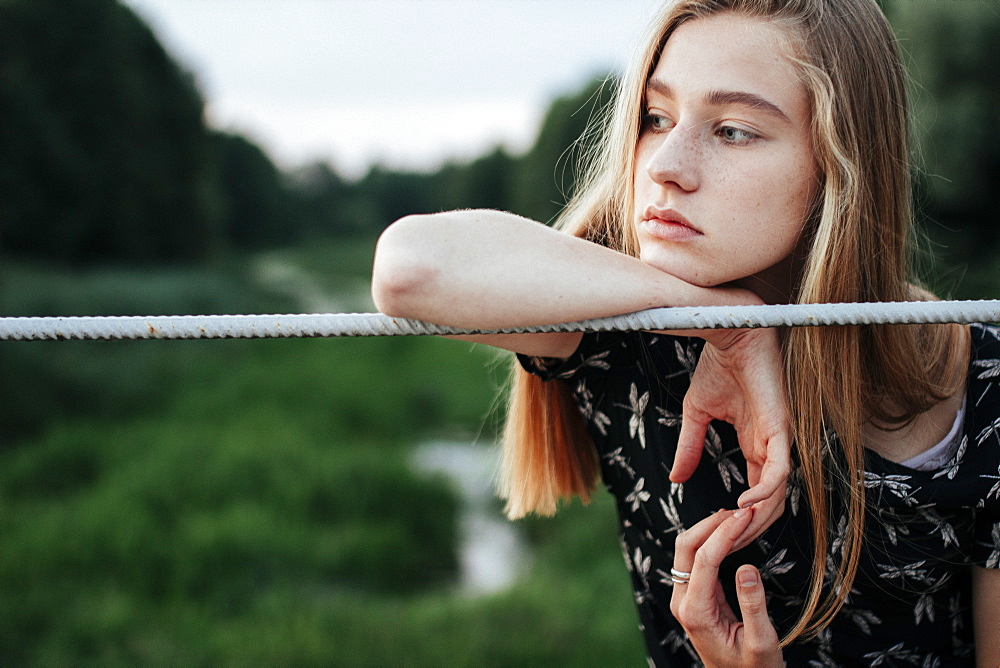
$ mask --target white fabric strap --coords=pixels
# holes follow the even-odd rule
[[[939,469],[952,459],[959,449],[963,436],[962,430],[966,413],[967,396],[965,396],[948,434],[938,443],[927,450],[901,463],[902,465],[916,470],[931,471]]]

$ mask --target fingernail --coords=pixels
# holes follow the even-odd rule
[[[750,568],[739,569],[737,573],[737,581],[741,587],[753,587],[757,585],[759,581],[756,569]]]
[[[745,508],[741,508],[736,510],[733,514],[733,518],[736,519],[741,518],[746,512]]]

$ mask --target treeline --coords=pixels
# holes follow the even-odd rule
[[[994,130],[1000,122],[1000,72],[995,64],[995,44],[1000,31],[1000,4],[991,0],[881,0],[883,6],[900,39],[911,81],[911,98],[917,154],[917,206],[941,262],[937,274],[948,274],[958,265],[967,265],[971,279],[966,281],[965,296],[982,296],[981,290],[997,291],[996,258],[1000,252],[1000,205],[995,193],[1000,180],[1000,136]],[[946,283],[958,282],[960,275],[946,276]]]
[[[512,155],[500,147],[468,163],[447,165],[433,173],[399,172],[376,166],[359,180],[347,180],[328,164],[318,163],[283,173],[251,139],[209,128],[204,121],[204,101],[192,76],[166,52],[147,25],[119,0],[0,0],[0,254],[80,265],[107,262],[202,262],[235,251],[294,245],[310,239],[377,234],[386,224],[406,213],[461,207],[497,207],[545,221],[554,217],[574,183],[573,161],[566,151],[582,133],[593,111],[607,100],[611,86],[593,82],[550,106],[534,147],[524,155]],[[908,51],[916,101],[917,133],[926,168],[919,174],[919,206],[949,260],[976,261],[1000,248],[994,187],[1000,177],[1000,136],[994,130],[1000,123],[1000,77],[991,61],[993,40],[1000,31],[1000,12],[992,2],[887,1],[883,2]]]
[[[447,166],[432,174],[389,171],[376,165],[360,181],[347,181],[327,164],[317,163],[283,174],[260,147],[247,138],[205,126],[204,101],[192,76],[171,58],[146,24],[118,0],[65,1],[7,0],[0,3],[0,178],[0,253],[83,265],[104,262],[201,262],[228,251],[292,245],[311,238],[377,234],[387,223],[406,213],[451,207],[486,206],[510,208],[541,219],[551,218],[564,198],[552,176],[554,164],[585,126],[596,82],[579,94],[554,104],[534,150],[515,158],[500,148],[468,164]]]

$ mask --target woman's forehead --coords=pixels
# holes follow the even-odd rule
[[[647,92],[657,92],[677,98],[688,97],[738,100],[731,93],[749,94],[774,105],[791,119],[805,120],[808,113],[808,100],[798,67],[789,56],[791,39],[788,29],[770,21],[728,13],[690,20],[678,26],[667,41],[647,83]]]

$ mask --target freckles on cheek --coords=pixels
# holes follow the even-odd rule
[[[811,164],[803,164],[799,161],[789,160],[781,169],[761,170],[762,179],[757,183],[756,193],[760,199],[758,206],[768,211],[774,224],[800,224],[808,214],[815,188],[815,180]]]
[[[797,175],[798,183],[788,191],[785,204],[785,210],[802,222],[809,213],[816,187],[812,180],[803,180],[801,174]]]

